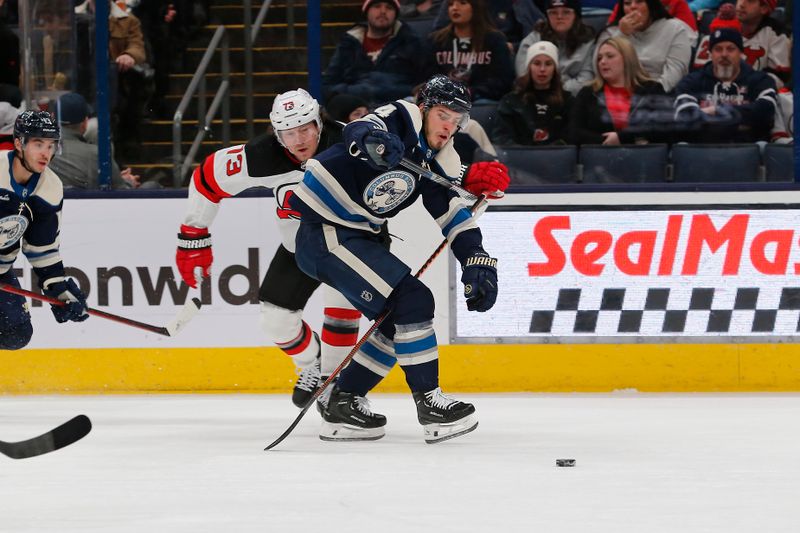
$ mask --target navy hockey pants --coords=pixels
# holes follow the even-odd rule
[[[28,344],[32,335],[32,325],[25,298],[21,296],[0,290],[0,349],[12,350],[21,349]],[[0,276],[0,282],[20,288],[20,285],[12,269]]]
[[[391,313],[371,338],[366,342],[340,376],[339,386],[342,390],[364,395],[386,375],[396,362],[400,363],[412,391],[428,391],[438,387],[438,351],[433,325],[434,301],[431,291],[419,280],[411,276],[409,267],[385,248],[378,236],[362,231],[317,223],[302,223],[297,233],[296,260],[299,267],[309,275],[337,289],[364,315],[373,320],[386,309],[391,309]]]

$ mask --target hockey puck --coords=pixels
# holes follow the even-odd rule
[[[556,466],[561,467],[574,467],[576,464],[576,460],[574,459],[556,459]]]

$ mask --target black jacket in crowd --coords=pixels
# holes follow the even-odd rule
[[[558,143],[566,143],[569,114],[574,99],[569,92],[563,91],[564,102],[560,105],[555,106],[548,104],[544,97],[547,93],[543,91],[534,91],[526,103],[523,94],[515,92],[509,93],[502,98],[496,110],[490,133],[490,137],[493,143],[504,145],[542,145]]]
[[[454,35],[447,39],[444,44],[440,45],[428,38],[427,43],[429,49],[427,60],[426,79],[435,74],[443,74],[462,81],[469,87],[473,101],[481,99],[498,100],[510,90],[515,77],[513,61],[505,37],[497,31],[486,34],[482,50],[474,52],[458,48],[454,56]]]
[[[767,73],[755,70],[742,60],[740,74],[733,82],[725,83],[718,80],[713,74],[713,65],[709,62],[702,69],[692,72],[681,80],[676,88],[675,111],[676,119],[694,131],[695,135],[686,139],[697,142],[744,142],[769,141],[774,123],[777,100],[775,82]],[[710,116],[700,110],[708,105],[715,105],[717,110],[716,114]]]
[[[568,138],[571,144],[601,144],[604,140],[603,133],[617,131],[621,143],[632,143],[642,139],[651,142],[666,142],[670,140],[663,137],[660,124],[662,117],[665,123],[672,124],[671,100],[667,97],[661,84],[655,81],[649,81],[636,88],[632,96],[628,127],[621,131],[616,130],[606,106],[603,88],[596,92],[589,86],[582,88],[576,96],[570,114]]]
[[[411,95],[413,86],[423,81],[423,57],[420,40],[409,26],[398,21],[395,26],[393,35],[383,49],[374,63],[364,51],[362,46],[367,29],[366,24],[358,24],[343,35],[322,77],[324,100],[340,93],[354,94],[374,104],[402,98]]]

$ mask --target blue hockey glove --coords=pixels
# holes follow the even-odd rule
[[[51,304],[51,309],[57,322],[62,323],[69,321],[82,322],[88,318],[87,308],[85,297],[72,279],[65,279],[67,280],[51,284],[43,291],[46,296],[64,301],[66,304],[62,306]]]
[[[463,270],[461,280],[464,285],[464,292],[468,310],[472,311],[485,312],[492,308],[497,298],[498,289],[497,270],[497,259],[490,257],[485,251],[480,250],[467,258],[463,265]]]
[[[370,132],[362,138],[361,142],[356,142],[357,146],[361,152],[367,155],[367,161],[371,166],[377,170],[383,170],[392,168],[398,165],[404,155],[405,147],[400,138],[395,134],[377,129]]]

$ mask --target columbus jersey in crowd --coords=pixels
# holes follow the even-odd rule
[[[220,200],[254,187],[272,188],[277,203],[276,212],[283,245],[292,253],[295,248],[295,236],[299,222],[299,215],[288,206],[294,188],[302,179],[304,166],[287,150],[280,143],[274,135],[264,134],[243,145],[238,145],[213,152],[194,172],[189,188],[189,207],[184,223],[189,226],[209,228],[218,210]],[[335,125],[323,127],[317,152],[320,152],[340,140],[339,128]]]
[[[21,249],[35,271],[41,287],[45,280],[62,281],[64,276],[64,269],[59,250],[60,217],[63,201],[63,189],[61,181],[53,171],[46,167],[42,174],[33,174],[25,185],[19,184],[13,177],[14,151],[0,151],[0,275],[8,273]]]
[[[363,122],[369,123],[371,127],[391,132],[399,136],[405,147],[405,157],[451,179],[459,179],[464,171],[451,139],[437,152],[428,148],[422,133],[422,115],[418,106],[399,100],[380,107],[373,113],[346,126],[344,135],[345,143],[338,144],[308,161],[304,178],[290,203],[307,222],[324,222],[374,233],[378,233],[383,222],[412,204],[421,194],[424,205],[453,245],[453,250],[465,250],[481,244],[481,234],[464,201],[453,191],[400,167],[384,171],[377,171],[366,162],[366,155],[360,153],[353,142],[346,146],[349,128],[363,127]]]

